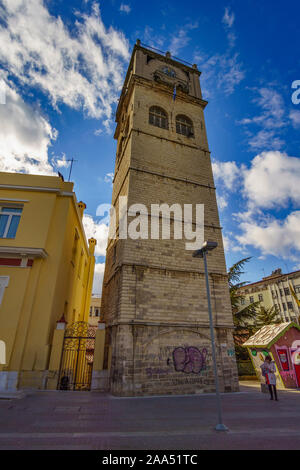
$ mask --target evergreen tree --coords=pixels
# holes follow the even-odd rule
[[[283,321],[278,317],[278,311],[276,307],[274,306],[267,308],[261,305],[260,304],[256,318],[256,330],[258,330],[264,326],[267,325],[275,324],[279,324]]]
[[[252,258],[248,257],[241,260],[236,263],[229,269],[228,274],[229,289],[232,309],[234,327],[234,331],[233,335],[237,360],[243,360],[241,361],[249,360],[248,352],[242,345],[254,332],[255,328],[254,323],[255,325],[256,310],[260,302],[256,302],[243,306],[245,298],[245,296],[238,290],[249,282],[241,282],[240,279],[244,273],[243,269],[245,264]]]
[[[256,316],[256,310],[260,302],[254,302],[247,305],[243,307],[243,301],[245,300],[245,296],[238,291],[238,290],[249,282],[241,282],[240,278],[244,273],[243,268],[246,263],[252,258],[250,257],[241,260],[236,263],[229,269],[228,274],[228,278],[230,295],[233,317],[233,321],[235,328],[235,333],[237,334],[240,332],[245,330],[245,328],[249,329],[253,328],[253,322]]]

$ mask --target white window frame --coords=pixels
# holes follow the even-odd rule
[[[8,287],[9,281],[9,276],[0,276],[0,305],[1,305],[3,298],[6,286],[7,287]]]
[[[8,218],[4,232],[2,237],[0,237],[1,238],[7,238],[7,236],[11,223],[13,215],[14,216],[19,215],[21,219],[21,217],[23,209],[23,207],[11,207],[11,209],[20,209],[21,211],[20,213],[12,212],[9,211],[9,207],[7,206],[1,205],[0,208],[0,215],[8,215]]]

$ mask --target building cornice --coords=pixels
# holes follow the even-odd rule
[[[187,178],[182,178],[171,175],[169,175],[162,173],[152,171],[145,169],[134,167],[130,165],[128,167],[120,186],[119,189],[118,193],[116,195],[112,200],[112,205],[115,206],[116,202],[118,199],[123,187],[126,180],[128,176],[130,171],[142,172],[156,176],[181,182],[185,184],[190,184],[199,186],[205,188],[209,190],[216,190],[215,186],[206,185],[202,183],[198,182],[194,180],[190,180]],[[114,181],[116,176],[115,174],[113,182]]]
[[[34,186],[20,185],[0,184],[0,189],[13,190],[41,192],[48,192],[57,194],[64,197],[72,197],[74,193],[73,192],[63,191],[59,188],[48,187]],[[4,199],[0,197],[0,200],[12,201],[27,202],[29,200],[11,199],[6,198]]]
[[[28,203],[29,201],[28,199],[12,198],[1,198],[0,196],[0,203],[4,202],[7,203]]]
[[[42,248],[20,247],[19,247],[0,246],[0,254],[3,255],[10,255],[26,257],[31,256],[29,257],[38,258],[42,258],[44,259],[48,257],[48,253]]]
[[[172,66],[178,67],[191,73],[197,74],[200,78],[201,72],[194,66],[191,67],[185,64],[181,61],[171,57],[172,56],[163,55],[145,47],[141,46],[140,42],[136,43],[133,49],[130,60],[123,86],[119,101],[119,104],[116,113],[116,117],[117,117],[122,106],[128,90],[131,78],[134,74],[132,73],[136,51],[140,50],[149,55]]]
[[[22,190],[26,191],[45,192],[49,192],[58,193],[62,191],[58,188],[44,187],[36,186],[16,185],[4,184],[0,184],[0,189]]]
[[[216,187],[209,184],[206,184],[195,181],[197,180],[192,180],[188,178],[180,177],[175,176],[163,173],[152,171],[147,169],[131,166],[130,165],[129,170],[133,170],[137,172],[141,172],[146,173],[164,178],[173,180],[185,183],[203,187],[212,190],[216,190]]]
[[[117,264],[114,268],[114,270],[110,276],[108,280],[104,280],[104,286],[108,285],[113,278],[119,271],[125,267],[130,267],[136,269],[142,269],[147,270],[145,269],[160,271],[166,274],[166,273],[170,272],[175,273],[184,273],[188,276],[193,275],[197,275],[200,277],[204,277],[205,274],[204,271],[192,269],[177,268],[169,267],[163,267],[160,265],[142,263],[130,262],[123,262]],[[215,271],[210,271],[209,276],[214,280],[220,279],[224,279],[228,280],[228,276],[227,273]]]
[[[129,87],[130,85],[130,81],[138,83],[153,89],[154,83],[156,88],[159,88],[163,92],[173,98],[174,89],[167,84],[158,82],[154,82],[148,78],[140,76],[136,74],[132,74],[129,80]],[[203,109],[207,106],[208,102],[207,101],[179,90],[178,90],[176,94],[176,100],[180,100],[198,105],[200,105]]]
[[[120,113],[123,107],[129,100],[132,94],[135,84],[136,84],[152,89],[154,86],[158,89],[163,93],[169,96],[172,100],[174,91],[169,85],[161,83],[155,82],[149,79],[136,74],[131,73],[130,77],[128,79],[127,86],[123,90],[121,95],[116,113],[116,121],[118,124],[113,138],[117,138],[118,134]],[[178,90],[176,96],[176,100],[182,101],[194,104],[200,106],[204,109],[208,103],[207,101],[196,97]]]
[[[243,286],[238,289],[238,290],[242,292],[248,289],[255,288],[255,287],[263,289],[267,287],[268,286],[276,284],[280,282],[285,282],[296,278],[300,278],[300,270],[297,271],[272,277],[263,279],[259,281],[249,284]]]
[[[106,327],[112,327],[121,325],[146,326],[172,327],[180,327],[188,329],[193,328],[209,328],[209,322],[198,323],[176,322],[158,322],[152,321],[134,320],[130,321],[126,321],[119,321],[115,322],[107,323]],[[234,324],[226,324],[218,323],[214,325],[214,328],[225,329],[234,329]]]
[[[156,58],[161,61],[163,61],[167,64],[176,67],[178,67],[191,73],[195,73],[199,76],[201,75],[201,71],[198,70],[195,65],[193,67],[192,64],[188,65],[188,63],[178,58],[172,57],[172,55],[168,56],[163,54],[162,50],[161,53],[157,52],[151,48],[151,49],[140,44],[135,44],[133,53],[136,50],[141,50],[143,51],[154,58]]]

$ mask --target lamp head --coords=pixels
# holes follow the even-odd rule
[[[205,241],[203,244],[201,249],[194,251],[192,256],[196,258],[203,258],[203,253],[206,252],[211,251],[217,247],[218,245],[218,243],[213,241]]]

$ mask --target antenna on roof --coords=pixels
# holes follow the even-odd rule
[[[66,160],[70,162],[71,162],[69,176],[68,181],[70,181],[72,171],[73,165],[74,162],[78,162],[78,160],[76,160],[73,158],[71,159]]]
[[[289,269],[287,263],[284,263],[285,267],[286,267],[287,273],[289,273]]]

